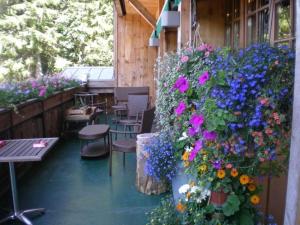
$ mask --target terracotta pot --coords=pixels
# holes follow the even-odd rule
[[[221,207],[226,201],[228,196],[227,192],[226,194],[223,190],[219,191],[212,191],[211,194],[210,203],[217,207]]]

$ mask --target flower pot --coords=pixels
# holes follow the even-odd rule
[[[181,162],[177,163],[177,171],[175,176],[172,180],[172,191],[175,204],[177,204],[179,201],[183,196],[179,193],[179,189],[182,185],[187,184],[191,181],[195,181],[196,179],[196,175],[187,174],[185,173],[185,169],[183,165],[183,164],[182,160]]]
[[[165,28],[179,27],[180,25],[180,12],[176,11],[165,11],[162,13],[161,20],[161,26]]]
[[[214,205],[216,207],[221,207],[226,201],[228,196],[227,192],[226,194],[223,190],[219,191],[212,191],[211,194],[210,203]]]

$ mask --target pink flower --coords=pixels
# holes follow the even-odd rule
[[[178,89],[181,93],[183,93],[187,91],[189,87],[189,83],[187,79],[183,76],[180,76],[177,80],[174,85],[174,88]]]
[[[42,86],[39,92],[39,97],[43,97],[46,93],[46,87],[44,86]]]
[[[186,107],[185,103],[182,101],[180,101],[180,102],[175,110],[176,115],[179,116],[185,111]]]
[[[185,56],[182,56],[180,60],[182,64],[183,63],[186,63],[189,59],[189,57],[184,55]]]
[[[191,128],[188,128],[188,136],[192,137],[196,135],[197,134],[197,130],[193,127],[189,127]]]
[[[197,155],[200,150],[201,150],[203,146],[202,141],[199,140],[195,142],[195,145],[193,149],[190,153],[189,157],[189,161],[193,161]]]
[[[37,88],[38,86],[38,85],[37,81],[33,80],[32,82],[31,80],[31,84],[32,88]]]
[[[209,141],[214,141],[217,137],[217,133],[215,131],[211,131],[205,130],[203,133],[204,140],[205,139]]]
[[[211,52],[207,51],[205,53],[205,57],[209,57],[210,53]]]
[[[206,71],[202,73],[198,79],[198,81],[200,85],[204,85],[205,84],[208,79],[209,81],[209,75],[208,71]]]
[[[204,122],[204,116],[200,114],[201,115],[193,114],[191,117],[190,122],[192,126],[196,129],[198,129]]]

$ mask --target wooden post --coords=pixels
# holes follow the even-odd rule
[[[290,153],[289,171],[288,176],[288,181],[286,203],[285,216],[284,225],[293,225],[300,224],[300,165],[299,160],[300,156],[300,152],[299,148],[300,144],[300,86],[300,26],[300,2],[296,0],[296,13],[295,17],[296,25],[296,55],[294,89],[293,115],[292,128],[292,133]]]
[[[191,17],[191,0],[182,0],[179,7],[180,15],[181,19],[180,20],[180,26],[178,29],[178,49],[180,49],[183,47],[191,44],[192,34],[192,26],[191,22],[192,18]]]

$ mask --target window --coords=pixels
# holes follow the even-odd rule
[[[275,45],[286,45],[293,46],[295,41],[293,23],[294,25],[294,8],[295,0],[225,0],[225,16],[226,20],[225,25],[225,46],[231,46],[236,49],[240,47],[247,46],[256,42],[269,42]]]

